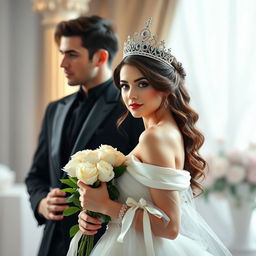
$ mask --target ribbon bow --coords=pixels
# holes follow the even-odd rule
[[[163,217],[169,221],[169,218],[159,210],[152,206],[147,204],[146,200],[142,198],[137,202],[133,199],[129,197],[126,202],[126,204],[130,207],[124,216],[122,223],[121,232],[117,239],[118,242],[123,242],[124,237],[131,226],[134,217],[137,209],[139,209],[139,208],[144,210],[143,217],[143,223],[144,239],[146,247],[147,255],[148,256],[153,256],[155,255],[154,251],[152,235],[150,221],[149,217],[148,212],[155,216],[159,218]]]

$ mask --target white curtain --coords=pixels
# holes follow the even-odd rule
[[[192,100],[192,106],[199,112],[200,116],[199,127],[205,135],[206,141],[204,148],[205,152],[215,149],[216,141],[220,139],[225,141],[227,147],[245,148],[250,143],[256,143],[256,79],[255,79],[256,67],[256,1],[252,0],[195,0],[191,1],[181,0],[178,7],[168,42],[168,46],[172,48],[172,52],[180,62],[182,62],[187,74],[186,84],[190,92]]]
[[[227,149],[232,148],[244,149],[251,143],[256,144],[256,22],[256,0],[180,0],[167,44],[171,48],[174,55],[183,65],[187,73],[186,84],[191,96],[192,105],[200,115],[199,127],[207,138],[202,153],[209,153],[216,150],[217,145],[216,141],[220,139],[225,141]],[[211,197],[209,203],[199,199],[198,204],[199,211],[226,245],[230,245],[231,238],[234,233],[227,201]],[[254,213],[253,224],[256,220],[256,213]],[[254,228],[254,236],[256,233],[256,228]]]

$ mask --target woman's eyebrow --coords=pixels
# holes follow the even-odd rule
[[[145,77],[141,77],[139,78],[134,80],[134,82],[138,82],[138,81],[146,79]],[[125,80],[120,80],[120,82],[124,82],[129,83]]]

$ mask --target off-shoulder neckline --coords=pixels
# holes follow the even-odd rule
[[[159,168],[169,170],[179,171],[183,171],[188,172],[187,170],[182,169],[178,169],[170,167],[165,167],[151,164],[147,163],[145,163],[141,161],[134,155],[130,155],[129,154],[128,159],[132,159],[133,160],[139,164],[140,164],[153,167],[155,168]]]

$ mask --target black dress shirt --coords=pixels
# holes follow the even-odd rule
[[[69,160],[71,152],[78,136],[82,126],[88,115],[93,106],[97,100],[104,92],[108,85],[112,84],[112,79],[111,79],[95,87],[88,90],[88,94],[86,95],[81,86],[77,96],[77,97],[72,105],[66,118],[64,127],[65,127],[62,137],[62,144],[61,161],[63,168]]]

